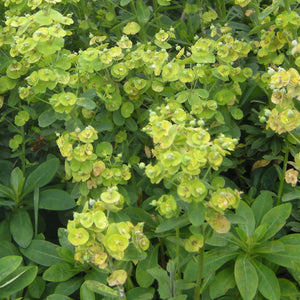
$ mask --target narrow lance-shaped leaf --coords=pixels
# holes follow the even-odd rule
[[[10,296],[30,285],[31,283],[35,278],[37,274],[38,268],[37,266],[27,266],[25,267],[20,267],[10,275],[9,280],[0,287],[0,299],[5,299],[5,298]]]
[[[50,242],[42,240],[33,240],[28,248],[24,249],[20,249],[23,255],[30,259],[32,261],[38,264],[45,266],[50,266],[57,263],[64,262],[64,260],[59,257],[56,251],[56,250],[58,246]]]
[[[70,194],[65,191],[56,189],[51,189],[43,191],[42,191],[39,196],[39,208],[41,209],[54,210],[58,210],[58,211],[62,210],[66,210],[74,208],[75,204],[75,203],[74,199],[70,196]]]
[[[209,286],[209,292],[210,296],[212,299],[216,299],[221,296],[225,295],[228,290],[229,289],[234,287],[235,283],[233,269],[234,268],[230,267],[219,272],[212,281]]]
[[[53,158],[43,163],[39,166],[31,173],[29,175],[25,182],[23,196],[24,196],[31,192],[37,187],[42,187],[51,181],[52,179],[55,175],[58,169],[59,165],[59,161],[57,158]]]
[[[27,211],[23,209],[18,209],[13,213],[12,218],[10,224],[10,230],[13,237],[16,243],[20,246],[24,248],[28,247],[33,237],[33,228],[30,217]]]
[[[160,233],[175,229],[176,228],[184,226],[190,223],[187,216],[181,216],[181,217],[169,219],[165,221],[158,226],[156,230],[156,233]]]
[[[272,270],[258,261],[254,260],[253,259],[253,264],[257,272],[258,278],[259,280],[258,289],[263,296],[267,299],[272,300],[279,300],[280,298],[280,288],[278,280],[276,276]]]
[[[115,290],[105,285],[104,284],[94,280],[87,280],[86,282],[85,280],[85,285],[86,285],[88,289],[96,293],[104,296],[108,296],[114,298],[120,298],[119,293]]]
[[[235,280],[242,297],[245,300],[252,300],[254,297],[256,293],[258,286],[258,278],[257,273],[254,267],[250,261],[251,257],[246,254],[242,254],[240,255],[239,255],[235,263],[234,272]]]
[[[245,222],[245,224],[239,225],[240,228],[244,230],[248,237],[253,235],[255,227],[255,219],[253,213],[251,209],[245,202],[241,201],[236,211],[238,215],[244,218]]]
[[[20,265],[22,261],[22,257],[20,256],[7,256],[0,259],[0,282],[17,269]]]
[[[267,231],[264,236],[262,240],[263,241],[267,240],[275,235],[285,224],[286,220],[290,215],[292,207],[290,203],[286,203],[275,207],[268,211],[264,216],[261,221],[261,224],[265,224],[267,227]]]
[[[159,288],[158,286],[158,291],[161,298],[161,299],[165,299],[171,297],[170,284],[170,279],[166,271],[161,268],[162,267],[156,266],[158,267],[152,268],[147,270],[147,272],[153,276],[158,282]]]
[[[64,282],[72,277],[81,271],[73,268],[73,266],[67,263],[59,263],[51,266],[44,272],[43,277],[44,280],[52,282]]]
[[[80,290],[80,300],[95,300],[95,293],[89,289],[88,288],[86,284],[86,282],[85,282],[81,285]]]
[[[11,199],[15,200],[15,195],[12,189],[1,184],[0,185],[0,197],[10,198]]]
[[[157,245],[154,249],[150,250],[146,258],[138,263],[136,271],[136,279],[140,287],[150,287],[154,280],[154,277],[145,271],[154,267],[157,265],[158,256],[158,252],[159,246]]]
[[[14,191],[16,198],[16,200],[19,200],[19,197],[21,193],[23,188],[24,182],[25,179],[21,170],[18,167],[14,169],[11,174],[10,181],[12,187]]]

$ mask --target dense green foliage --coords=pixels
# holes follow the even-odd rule
[[[300,74],[299,2],[294,0],[253,1],[243,0],[228,1],[112,0],[95,1],[75,0],[0,0],[0,105],[1,109],[0,164],[0,299],[129,299],[208,299],[273,299],[294,300],[300,297],[300,189],[297,185],[300,167]]]

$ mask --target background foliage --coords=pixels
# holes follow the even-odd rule
[[[106,1],[62,0],[0,1],[0,104],[1,108],[0,159],[0,299],[252,299],[298,299],[300,279],[300,227],[298,173],[300,166],[300,126],[299,109],[300,75],[299,2],[294,0],[253,1],[243,0],[228,1],[110,0]]]

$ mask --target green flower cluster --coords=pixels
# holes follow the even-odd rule
[[[118,223],[110,222],[108,215],[109,211],[115,211],[122,209],[123,197],[118,191],[116,187],[112,187],[103,192],[98,200],[90,199],[89,203],[86,203],[81,213],[74,213],[74,220],[68,222],[67,231],[68,229],[68,238],[71,244],[75,246],[75,259],[83,263],[91,263],[102,269],[107,268],[109,256],[119,260],[126,260],[126,251],[131,244],[140,252],[147,250],[150,243],[143,231],[143,223],[139,223],[135,226],[130,222],[120,222]]]
[[[156,206],[156,208],[160,214],[161,215],[166,217],[167,218],[171,218],[178,215],[180,210],[175,199],[172,195],[162,195],[157,201],[155,200],[151,202],[151,205]]]
[[[130,179],[131,174],[128,166],[120,163],[112,167],[106,166],[105,162],[101,159],[103,156],[103,152],[97,150],[98,146],[96,149],[97,155],[94,151],[93,143],[99,138],[96,131],[92,126],[88,126],[83,130],[77,129],[75,132],[61,134],[57,140],[57,144],[62,156],[66,158],[65,167],[67,179],[73,178],[73,181],[78,182],[87,182],[88,189],[96,188],[99,185],[109,186],[121,184],[125,184]],[[110,156],[106,158],[109,160]]]
[[[294,99],[300,100],[299,94],[300,90],[300,76],[297,70],[293,68],[291,68],[287,71],[280,67],[276,73],[275,70],[271,69],[269,71],[271,74],[269,81],[269,86],[272,92],[271,101],[276,105],[271,112],[267,112],[268,121],[267,122],[267,128],[270,128],[276,132],[280,134],[285,132],[289,132],[297,128],[300,124],[300,113],[296,108],[294,103]]]
[[[6,18],[5,27],[0,29],[0,47],[10,46],[10,56],[13,58],[7,68],[6,75],[2,78],[6,78],[15,83],[23,75],[28,74],[27,79],[28,87],[19,87],[19,92],[21,99],[41,93],[45,92],[47,88],[53,90],[57,84],[66,84],[69,80],[70,75],[66,70],[71,67],[70,51],[63,49],[64,45],[64,37],[71,33],[63,29],[63,26],[72,24],[73,20],[68,16],[64,16],[59,12],[51,8],[51,5],[44,3],[41,10],[31,15],[19,16],[15,13],[11,15],[7,13]],[[42,1],[33,4],[33,0],[30,5],[41,5]],[[60,56],[52,56],[60,50]]]
[[[292,42],[298,38],[297,31],[300,25],[300,17],[296,12],[292,11],[284,11],[276,16],[275,20],[275,24],[270,25],[268,30],[261,30],[261,40],[254,43],[257,48],[257,56],[259,63],[267,65],[273,64],[274,65],[280,65],[284,62],[285,56],[284,49],[287,45],[289,48],[292,46]],[[270,23],[270,18],[269,16],[264,19],[262,23],[266,24]],[[297,65],[299,64],[299,58]]]
[[[215,191],[212,193],[210,198],[209,205],[216,210],[222,213],[224,211],[229,208],[234,208],[235,210],[238,206],[240,201],[240,192],[236,190],[232,190],[232,189],[228,187],[226,188],[220,188]]]
[[[155,146],[152,151],[157,160],[155,165],[150,164],[146,166],[146,174],[150,179],[152,183],[158,183],[164,178],[170,178],[180,171],[188,175],[199,175],[202,169],[209,167],[217,170],[222,163],[224,156],[230,153],[235,147],[237,140],[221,135],[213,140],[205,127],[202,120],[196,121],[193,116],[185,112],[182,106],[178,103],[169,101],[167,105],[162,105],[159,113],[153,112],[150,113],[149,124],[145,127],[144,131],[150,135],[153,139]]]

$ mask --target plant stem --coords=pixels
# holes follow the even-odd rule
[[[285,153],[283,165],[282,172],[280,180],[280,184],[278,190],[277,201],[276,205],[278,206],[280,204],[283,190],[283,186],[285,178],[286,169],[288,160],[289,152],[288,148],[286,146],[285,151]]]
[[[25,144],[25,133],[24,126],[21,127],[22,143],[22,151],[21,155],[22,171],[23,175],[25,176],[26,161],[26,157],[25,152],[26,151]]]
[[[166,269],[166,263],[164,250],[164,246],[162,238],[159,238],[160,247],[161,255],[161,265],[163,269]]]
[[[199,255],[198,270],[198,274],[197,278],[195,291],[194,294],[194,300],[199,300],[200,298],[201,290],[201,286],[203,273],[204,255],[204,244],[203,246],[200,250]],[[203,227],[201,227],[201,232],[203,235]]]
[[[180,261],[180,247],[178,243],[176,246],[176,250],[177,264],[178,268],[177,266],[177,279],[180,279],[181,277]],[[180,228],[176,228],[176,237],[179,238],[180,238]]]

